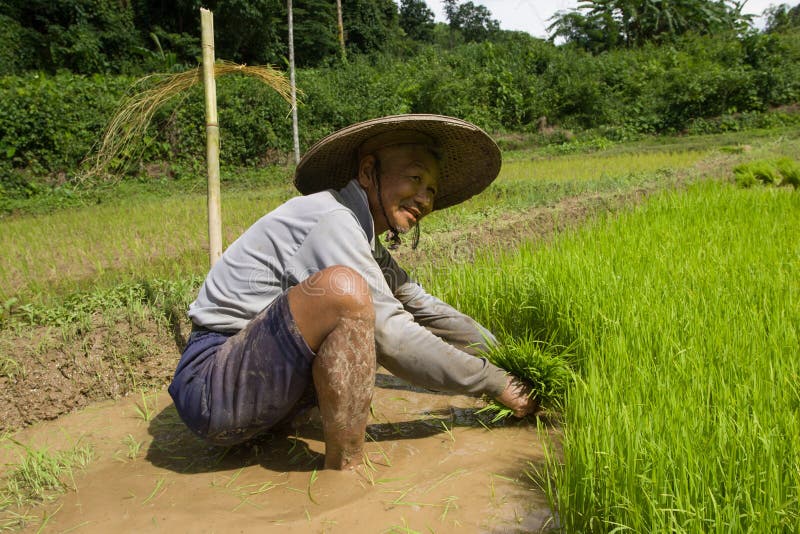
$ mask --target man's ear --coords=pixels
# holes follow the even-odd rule
[[[358,173],[358,180],[361,186],[366,190],[370,189],[375,183],[377,169],[376,166],[376,160],[375,156],[370,154],[362,157],[359,162]]]

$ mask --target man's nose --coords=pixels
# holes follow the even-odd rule
[[[416,196],[416,201],[420,207],[424,214],[428,214],[432,209],[434,198],[433,193],[426,188],[421,190],[420,190]]]

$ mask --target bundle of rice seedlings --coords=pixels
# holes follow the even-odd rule
[[[796,162],[788,158],[783,158],[776,161],[775,165],[780,173],[782,178],[780,185],[782,186],[789,185],[793,186],[795,189],[800,188],[800,165]]]
[[[766,185],[779,184],[781,180],[781,176],[778,170],[771,162],[764,160],[756,160],[739,165],[734,168],[735,182],[741,187],[749,188],[760,183]]]
[[[152,74],[137,80],[132,87],[132,94],[124,99],[113,117],[107,126],[97,149],[92,156],[85,158],[89,165],[89,170],[83,174],[82,179],[105,176],[115,164],[119,156],[129,150],[144,133],[156,111],[165,103],[197,84],[202,83],[202,67],[174,74]],[[214,66],[215,78],[236,73],[253,77],[273,88],[286,102],[291,102],[289,81],[283,73],[269,66],[248,66],[220,60]]]
[[[574,358],[572,347],[529,338],[511,339],[490,349],[484,355],[488,360],[530,385],[534,395],[539,403],[540,408],[557,409],[561,406],[568,388],[574,378],[574,372],[571,364]],[[479,411],[494,413],[493,424],[513,414],[512,410],[492,399],[487,406]]]

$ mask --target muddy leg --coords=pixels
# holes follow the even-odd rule
[[[335,469],[353,468],[361,461],[365,432],[375,377],[376,363],[374,340],[374,313],[367,283],[359,274],[345,267],[333,267],[318,273],[291,290],[289,296],[290,308],[301,333],[317,355],[312,366],[312,373],[320,407],[326,448],[325,467]]]
[[[373,332],[373,320],[342,318],[338,326],[324,341],[313,364],[313,378],[318,397],[326,447],[325,468],[341,469],[354,468],[361,460],[365,433],[375,377],[375,356]]]

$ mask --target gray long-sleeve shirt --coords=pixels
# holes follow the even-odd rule
[[[189,315],[195,324],[221,332],[237,332],[283,292],[318,271],[336,265],[349,266],[364,276],[370,287],[376,318],[375,334],[378,362],[395,375],[425,388],[462,393],[500,395],[506,384],[506,372],[476,354],[495,341],[491,334],[472,319],[424,291],[395,261],[376,238],[366,194],[354,179],[340,191],[331,190],[292,199],[260,219],[231,244],[210,271],[196,299],[190,306]]]

